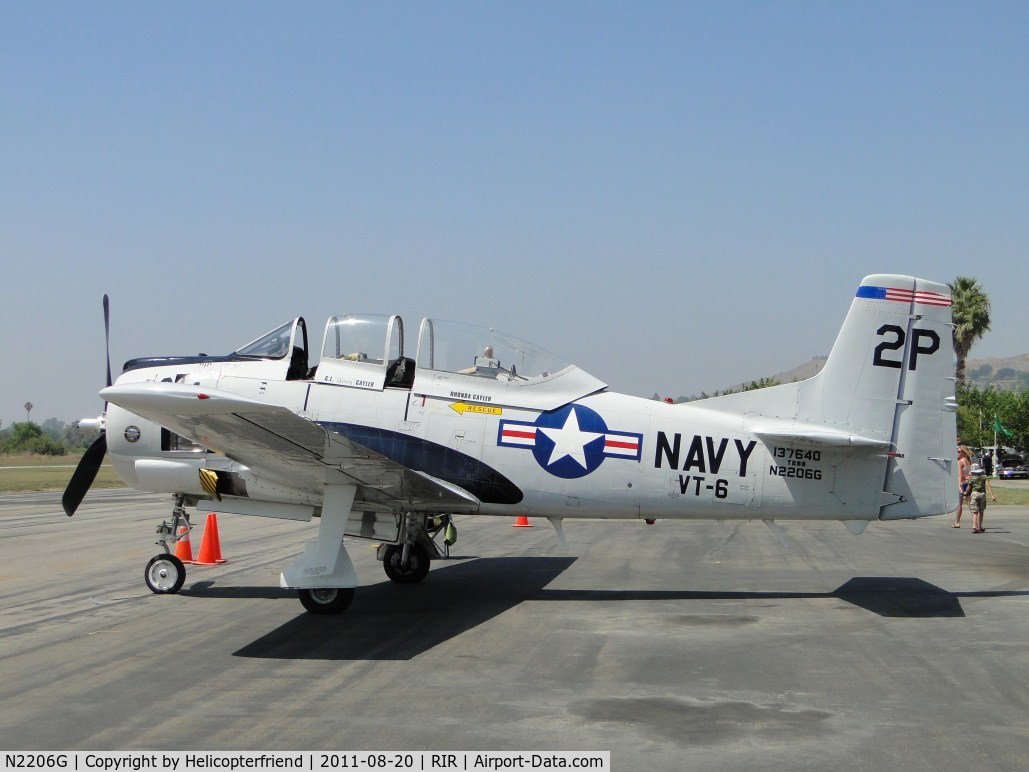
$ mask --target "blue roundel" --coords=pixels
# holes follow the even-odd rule
[[[548,472],[563,479],[575,479],[589,474],[599,467],[605,456],[605,445],[608,428],[600,415],[584,405],[571,404],[550,412],[542,413],[535,422],[537,429],[535,441],[532,451],[536,461]]]

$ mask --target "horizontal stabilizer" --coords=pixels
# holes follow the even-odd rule
[[[781,444],[823,447],[864,449],[886,449],[890,444],[888,440],[871,438],[848,432],[835,431],[824,427],[794,426],[783,428],[756,428],[752,431],[767,444],[773,445]]]

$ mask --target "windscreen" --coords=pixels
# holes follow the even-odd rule
[[[239,349],[234,354],[247,357],[280,359],[284,357],[290,352],[290,341],[295,320],[291,320],[269,333]]]

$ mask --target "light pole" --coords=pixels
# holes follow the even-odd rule
[[[24,406],[26,410],[27,414],[27,422],[31,422],[30,415],[31,411],[34,407],[31,402],[27,402]]]

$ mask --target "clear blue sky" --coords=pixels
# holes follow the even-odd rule
[[[228,352],[298,313],[307,317],[318,347],[326,316],[346,312],[400,312],[412,333],[425,315],[494,325],[564,355],[621,392],[683,396],[773,374],[828,352],[860,278],[874,272],[908,273],[946,282],[961,274],[978,277],[993,300],[993,328],[972,357],[1024,354],[1029,330],[1029,4],[1022,2],[602,2],[522,3],[0,2],[0,249],[3,271],[0,420],[23,420],[30,399],[35,420],[97,415],[104,375],[101,295],[113,298],[112,355],[116,371],[130,356]]]

